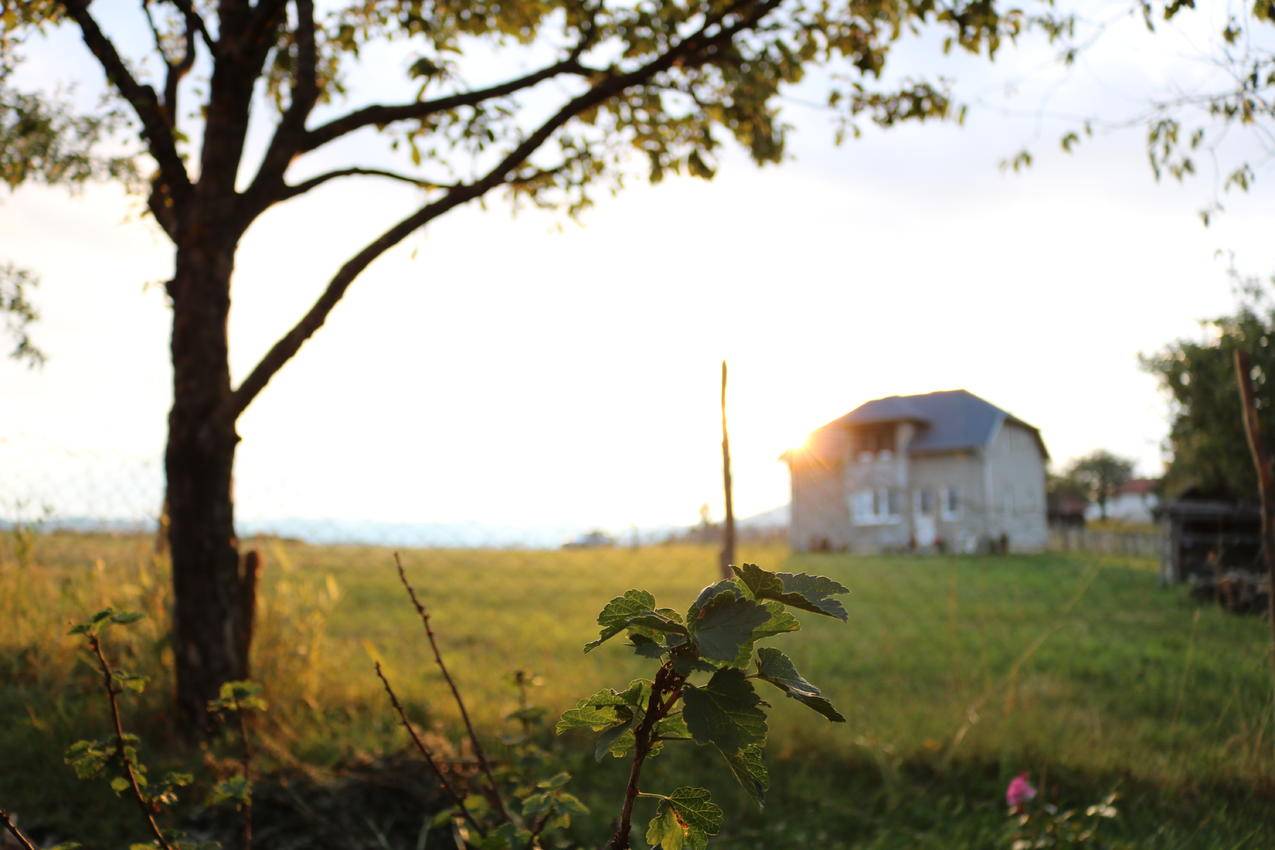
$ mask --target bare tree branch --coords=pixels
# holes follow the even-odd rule
[[[506,821],[512,822],[496,780],[458,688],[443,660],[432,628],[428,611],[419,600],[407,577],[400,558],[396,551],[394,558],[400,580],[406,591],[422,622],[436,664],[448,685],[461,716],[476,757],[490,787],[491,796]]]
[[[575,53],[568,58],[528,74],[496,85],[434,99],[394,105],[375,105],[362,108],[330,121],[308,132],[302,150],[308,152],[356,130],[371,126],[382,126],[401,121],[424,118],[468,106],[477,106],[489,100],[510,95],[555,77],[567,74],[587,76],[598,72],[580,64]]]
[[[164,43],[164,38],[151,10],[154,0],[142,0],[141,5],[153,38],[156,49],[163,61],[166,69],[162,104],[169,126],[175,130],[178,119],[178,96],[180,83],[193,67],[196,59],[196,26],[193,20],[187,16],[184,37],[184,48],[181,58],[174,60],[169,58]]]
[[[298,192],[290,192],[284,183],[284,175],[290,163],[304,149],[305,123],[318,100],[316,26],[313,0],[296,0],[297,16],[297,68],[288,106],[274,132],[257,174],[244,194],[242,216],[249,222],[273,203],[295,196]]]
[[[440,768],[433,754],[418,735],[407,715],[378,661],[374,664],[376,673],[389,697],[402,725],[408,733],[416,748],[425,760],[460,813],[480,837],[484,836],[484,831],[466,807],[461,796],[450,783]]]
[[[645,64],[627,73],[607,75],[594,83],[590,89],[569,101],[519,144],[483,177],[475,182],[458,186],[400,221],[369,243],[342,266],[310,309],[291,329],[272,346],[228,399],[227,407],[218,414],[237,418],[281,368],[322,325],[353,282],[374,260],[435,218],[517,177],[514,172],[559,129],[579,114],[679,64],[686,66],[706,61],[710,51],[759,21],[782,1],[764,0],[729,25],[721,23],[744,3],[736,3],[721,14],[705,22],[697,31]]]
[[[322,173],[295,184],[286,186],[281,195],[277,196],[277,202],[293,198],[332,180],[352,176],[368,176],[381,177],[409,184],[424,189],[450,189],[457,188],[457,184],[447,184],[416,177],[385,169],[362,167],[350,167]]]
[[[22,850],[39,850],[39,848],[19,829],[10,813],[4,809],[0,809],[0,822],[18,843]]]
[[[197,32],[213,55],[217,55],[219,49],[217,41],[212,37],[204,21],[190,0],[168,0],[176,6],[185,18],[190,28]]]
[[[103,68],[109,80],[131,106],[141,123],[149,152],[158,164],[161,176],[169,194],[173,196],[185,195],[191,186],[184,164],[176,148],[175,139],[167,120],[166,113],[155,92],[150,86],[140,84],[129,71],[114,45],[105,35],[89,11],[87,0],[62,0],[69,15],[78,24],[84,42]]]

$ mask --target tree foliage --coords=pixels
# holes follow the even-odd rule
[[[1247,192],[1275,151],[1275,1],[1253,0],[1226,6],[1225,20],[1211,38],[1192,38],[1200,53],[1194,70],[1210,69],[1210,75],[1189,85],[1175,84],[1136,107],[1132,114],[1114,117],[1090,114],[1075,122],[1058,137],[1062,152],[1073,153],[1097,132],[1136,126],[1144,129],[1147,159],[1155,179],[1187,180],[1206,170],[1216,175],[1214,197],[1198,212],[1206,225],[1224,209],[1222,197],[1231,191]],[[1059,56],[1064,64],[1071,65],[1101,38],[1107,23],[1062,15],[1045,23],[1062,46]],[[1163,33],[1198,9],[1194,0],[1132,0],[1127,7],[1128,13],[1138,17],[1150,33]],[[1238,156],[1224,147],[1227,138],[1239,132],[1256,145],[1256,157]],[[1004,169],[1020,170],[1032,166],[1032,151],[1023,150],[1001,162]],[[1200,12],[1215,11],[1215,4],[1199,4]]]
[[[1275,307],[1269,297],[1269,288],[1263,288],[1258,280],[1236,278],[1241,299],[1235,313],[1202,322],[1205,332],[1200,338],[1175,340],[1160,351],[1141,359],[1143,368],[1156,376],[1171,402],[1171,421],[1168,444],[1172,457],[1165,477],[1168,490],[1178,492],[1192,487],[1210,496],[1254,500],[1257,492],[1257,480],[1246,439],[1235,375],[1234,352],[1242,349],[1251,357],[1258,410],[1264,434],[1275,433],[1275,414],[1268,400],[1271,388],[1270,376],[1275,374]]]
[[[1087,498],[1098,505],[1105,520],[1107,504],[1116,494],[1119,488],[1130,480],[1133,474],[1134,462],[1105,450],[1097,450],[1085,456],[1076,459],[1070,464],[1066,473],[1066,478],[1083,488]]]

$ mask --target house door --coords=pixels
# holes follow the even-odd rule
[[[913,517],[913,533],[917,547],[928,548],[935,544],[937,534],[934,495],[931,490],[923,489],[915,494]]]

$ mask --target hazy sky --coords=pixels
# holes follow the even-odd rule
[[[237,484],[240,517],[335,517],[403,522],[480,522],[517,527],[690,523],[705,501],[719,514],[718,361],[729,358],[737,511],[746,516],[787,501],[787,473],[777,456],[815,427],[873,397],[965,387],[1039,427],[1056,463],[1100,447],[1134,457],[1146,474],[1159,471],[1168,405],[1136,360],[1233,305],[1221,250],[1250,272],[1275,270],[1272,168],[1264,168],[1248,196],[1225,196],[1228,212],[1206,230],[1194,212],[1213,198],[1212,175],[1182,186],[1155,183],[1146,162],[1143,128],[1101,133],[1070,157],[1058,152],[1058,136],[1074,125],[1057,117],[1096,113],[1117,120],[1138,114],[1150,97],[1195,86],[1209,71],[1199,60],[1205,27],[1151,40],[1137,20],[1117,21],[1073,71],[1061,71],[1039,44],[1003,54],[994,66],[934,61],[932,45],[913,44],[896,57],[907,74],[952,73],[973,109],[965,126],[901,127],[837,147],[814,81],[785,100],[795,132],[788,163],[759,171],[733,153],[712,183],[675,180],[605,200],[575,224],[542,214],[511,215],[499,202],[450,214],[374,265],[242,419]],[[41,372],[0,361],[0,489],[0,515],[22,498],[72,513],[135,514],[155,502],[169,396],[168,314],[157,282],[172,268],[168,245],[131,199],[108,187],[78,194],[28,187],[0,200],[0,256],[40,271],[38,342],[51,357]],[[239,256],[231,331],[234,375],[239,378],[313,299],[337,264],[413,204],[412,192],[369,181],[335,185],[271,213],[249,234]],[[99,81],[71,39],[54,38],[60,75]],[[1037,154],[1034,169],[1004,174],[996,164],[1026,144]],[[402,62],[386,58],[362,89],[398,75]],[[27,72],[53,83],[54,56]],[[380,150],[370,134],[344,151]]]

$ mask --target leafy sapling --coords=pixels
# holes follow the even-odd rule
[[[252,713],[265,711],[268,705],[261,695],[262,686],[250,681],[232,681],[221,684],[218,699],[208,701],[209,716],[220,718],[233,726],[239,749],[239,771],[219,781],[212,790],[208,802],[213,805],[232,803],[240,812],[240,850],[250,850],[252,843],[253,812],[252,805],[252,774],[253,751],[249,728],[249,718]]]
[[[195,843],[182,841],[176,834],[170,838],[159,826],[157,816],[177,802],[177,790],[191,784],[193,777],[187,773],[170,773],[158,780],[152,780],[138,754],[139,738],[124,729],[118,696],[126,691],[142,694],[147,684],[146,678],[112,667],[104,652],[101,637],[107,629],[116,626],[127,626],[142,619],[144,614],[106,608],[71,629],[70,634],[84,637],[91,656],[101,676],[111,715],[112,734],[104,739],[76,741],[68,750],[65,760],[82,780],[111,773],[110,786],[118,795],[130,797],[137,805],[155,845],[162,850],[178,850],[196,847]]]
[[[652,594],[635,589],[611,600],[598,616],[599,637],[585,646],[586,653],[624,632],[634,653],[660,664],[653,679],[635,679],[622,692],[605,688],[564,713],[556,726],[558,734],[581,727],[597,733],[595,756],[600,760],[607,755],[630,758],[629,778],[615,831],[606,850],[627,850],[631,845],[632,818],[637,799],[655,799],[656,809],[645,833],[648,844],[666,850],[701,850],[723,825],[724,815],[704,788],[681,787],[665,795],[642,790],[640,782],[645,759],[658,755],[667,742],[689,741],[717,752],[735,778],[760,807],[769,783],[763,755],[767,732],[766,703],[756,691],[753,681],[761,679],[835,723],[846,720],[785,654],[771,647],[756,648],[757,642],[801,628],[789,607],[846,621],[847,611],[835,597],[850,591],[830,578],[805,574],[774,573],[748,563],[732,569],[735,576],[704,588],[684,616],[669,608],[657,608]]]

